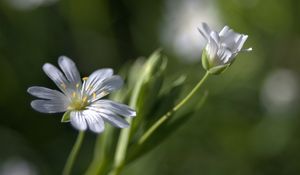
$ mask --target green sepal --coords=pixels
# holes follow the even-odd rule
[[[223,73],[231,64],[232,63],[228,64],[215,64],[214,62],[210,61],[210,60],[207,53],[205,49],[204,49],[202,53],[202,64],[203,68],[209,72],[210,74],[217,75]]]
[[[209,60],[207,59],[209,59],[205,49],[203,49],[202,54],[202,59],[201,57],[202,63],[202,65],[205,70],[209,70],[210,68]]]
[[[222,73],[231,65],[229,64],[224,64],[226,65],[221,65],[210,68],[208,71],[210,74],[217,75]]]
[[[67,111],[67,113],[66,111],[62,117],[61,122],[69,122],[70,120],[70,111]]]

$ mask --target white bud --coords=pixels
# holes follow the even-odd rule
[[[199,28],[199,31],[202,35],[207,41],[207,44],[203,50],[202,55],[202,64],[205,70],[212,74],[218,74],[222,73],[225,69],[229,67],[234,60],[238,53],[242,51],[247,51],[247,52],[252,50],[252,48],[246,49],[242,49],[243,46],[248,37],[247,35],[236,33],[231,29],[227,25],[218,33],[210,29],[206,23],[202,23],[201,28]]]

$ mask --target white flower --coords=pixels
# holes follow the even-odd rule
[[[111,92],[118,89],[123,85],[123,81],[121,77],[117,75],[113,75],[113,69],[100,69],[95,71],[88,77],[81,78],[76,66],[72,60],[62,55],[58,60],[59,67],[62,69],[63,73],[57,68],[51,64],[48,63],[44,64],[43,69],[49,78],[54,81],[54,82],[62,92],[43,87],[35,86],[28,88],[28,93],[41,99],[32,101],[31,104],[32,108],[43,113],[51,113],[66,112],[62,120],[63,122],[70,121],[75,128],[79,130],[85,130],[88,128],[94,132],[99,133],[104,130],[104,121],[108,122],[114,126],[121,128],[124,128],[129,126],[128,122],[119,116],[132,117],[136,115],[136,112],[128,106],[109,100],[101,98],[107,95]]]
[[[208,42],[202,53],[202,63],[204,68],[212,74],[216,74],[220,73],[226,69],[232,63],[239,52],[244,51],[251,51],[253,48],[246,49],[242,49],[243,46],[249,35],[240,34],[235,32],[226,25],[219,33],[210,29],[206,23],[202,23],[199,31],[202,35]]]

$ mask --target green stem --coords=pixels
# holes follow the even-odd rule
[[[112,129],[110,126],[106,126],[106,131],[101,134],[98,135],[96,141],[94,151],[93,159],[84,175],[95,175],[103,173],[103,172],[105,169],[108,162],[107,161],[107,150],[110,146],[111,148],[111,143],[108,141],[111,136]]]
[[[121,172],[123,168],[123,165],[125,164],[121,164],[121,165],[113,169],[108,175],[119,175]]]
[[[71,173],[72,168],[75,161],[77,155],[81,146],[84,136],[84,131],[79,131],[79,133],[77,137],[76,141],[71,151],[64,168],[62,174],[65,175],[70,175]]]
[[[130,125],[128,128],[123,128],[120,133],[116,149],[114,160],[113,168],[109,173],[109,175],[119,175],[122,170],[124,166],[127,150],[128,145],[129,141],[132,124],[132,118],[128,118],[127,121]],[[135,108],[138,99],[138,95],[140,91],[142,84],[143,81],[139,80],[141,81],[138,81],[138,85],[134,88],[133,93],[131,97],[129,106],[130,106],[133,108]]]
[[[202,85],[208,77],[210,73],[206,72],[202,79],[198,82],[196,86],[192,89],[188,95],[183,99],[174,107],[168,112],[164,115],[147,130],[141,137],[138,142],[139,145],[143,144],[153,133],[158,127],[168,119],[169,119],[169,117],[186,103],[196,92]]]
[[[128,127],[130,128],[123,128],[120,134],[116,150],[114,161],[114,165],[113,170],[108,174],[111,175],[119,175],[121,171],[123,168],[125,160],[127,149],[128,144],[130,135],[130,129],[132,128]],[[130,118],[128,121],[131,125],[132,121]]]
[[[102,141],[102,137],[98,136],[97,135],[96,144],[95,142],[95,147],[93,159],[88,168],[85,174],[86,175],[94,175],[98,174],[98,173],[100,170],[101,169],[103,160],[101,161],[102,156],[103,154],[103,150],[102,152],[103,145],[101,145]],[[105,133],[102,134],[105,135]]]

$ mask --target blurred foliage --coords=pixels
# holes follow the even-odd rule
[[[184,126],[170,136],[168,140],[152,151],[145,157],[134,162],[126,170],[125,174],[175,174],[247,175],[258,174],[287,175],[300,173],[299,163],[300,159],[299,108],[299,84],[297,88],[297,100],[290,104],[296,106],[294,110],[283,111],[279,113],[270,113],[262,103],[261,90],[266,79],[274,70],[285,69],[293,72],[299,82],[300,50],[300,0],[215,0],[215,9],[220,15],[221,26],[226,23],[237,31],[250,35],[246,45],[254,48],[251,53],[239,55],[235,63],[223,75],[211,77],[204,87],[210,92],[207,102]],[[41,70],[42,65],[46,62],[54,63],[59,55],[66,55],[74,59],[83,75],[87,75],[97,68],[112,67],[118,72],[124,64],[144,55],[148,55],[161,46],[160,29],[168,0],[141,1],[129,0],[89,0],[85,1],[75,0],[60,0],[26,9],[15,8],[10,2],[19,0],[1,0],[0,5],[0,107],[1,111],[0,124],[0,175],[3,163],[14,157],[21,158],[33,164],[40,174],[51,175],[60,173],[77,133],[69,124],[61,124],[60,119],[62,114],[48,115],[37,113],[30,108],[30,98],[25,89],[32,85],[41,85],[56,88]],[[199,60],[194,64],[178,60],[176,54],[169,50],[163,50],[169,57],[169,65],[164,74],[170,83],[183,74],[187,75],[182,95],[187,93],[198,81],[204,73],[200,61],[201,52],[199,47]],[[91,160],[95,134],[88,133],[75,168],[76,174],[82,174]],[[198,0],[205,3],[209,0]],[[195,101],[200,99],[195,97]]]

